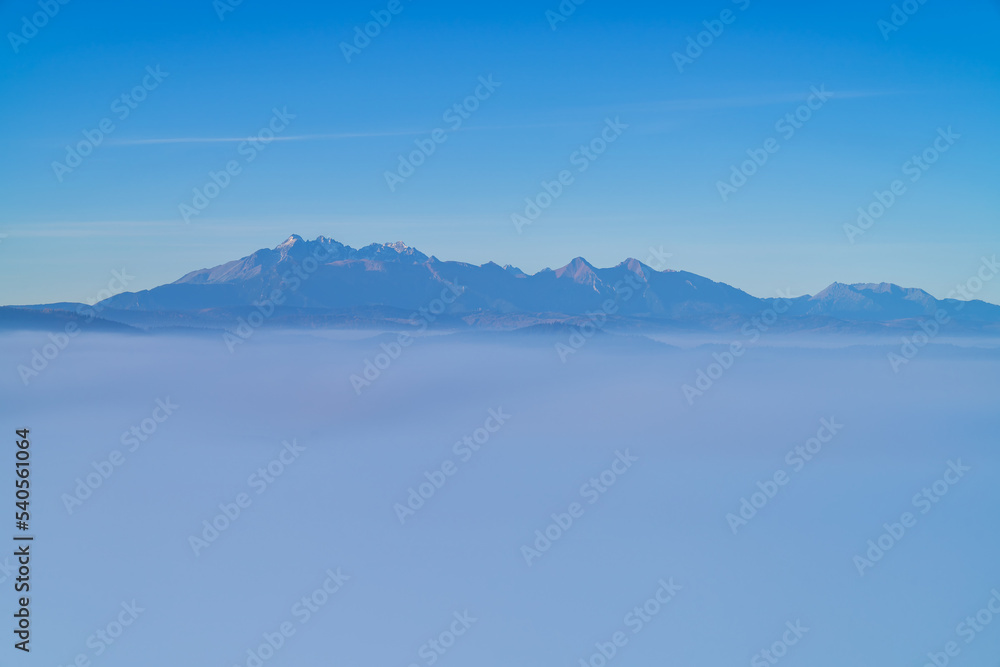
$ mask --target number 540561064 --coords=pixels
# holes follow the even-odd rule
[[[16,444],[18,448],[16,455],[16,494],[16,507],[19,511],[15,517],[17,521],[28,521],[30,517],[28,512],[30,493],[30,484],[29,480],[30,472],[30,454],[29,450],[30,444],[28,438],[29,432],[28,428],[15,431],[17,436]]]

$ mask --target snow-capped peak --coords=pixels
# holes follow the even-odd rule
[[[276,250],[281,250],[290,248],[296,244],[304,241],[302,237],[296,234],[292,234],[282,243],[276,247]]]

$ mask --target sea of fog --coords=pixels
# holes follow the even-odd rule
[[[32,374],[32,356],[50,341],[44,332],[0,336],[2,429],[30,428],[32,460],[31,664],[96,666],[255,665],[410,667],[698,666],[998,665],[1000,653],[1000,351],[929,344],[894,369],[886,356],[897,348],[871,346],[753,347],[730,359],[727,345],[675,347],[646,339],[601,335],[574,346],[559,334],[430,336],[398,349],[393,335],[341,337],[316,333],[260,331],[230,350],[220,335],[79,335]],[[6,640],[13,644],[15,559],[0,556],[0,600]],[[14,486],[0,493],[10,512],[6,531],[13,535]],[[10,445],[0,466],[13,479],[15,447]]]

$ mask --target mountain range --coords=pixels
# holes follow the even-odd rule
[[[441,328],[518,329],[534,325],[577,324],[587,319],[601,319],[602,326],[615,329],[713,331],[736,329],[770,311],[778,316],[770,326],[789,331],[893,331],[914,326],[943,309],[950,316],[954,333],[1000,333],[1000,306],[980,301],[939,300],[922,290],[887,284],[833,284],[815,296],[758,298],[729,285],[684,271],[656,270],[631,257],[611,268],[597,268],[579,256],[557,270],[546,269],[530,275],[514,267],[438,260],[402,243],[374,244],[357,249],[322,236],[310,242],[295,234],[279,245],[215,267],[193,271],[174,282],[148,290],[118,294],[91,307],[73,303],[0,308],[0,328],[43,328],[48,318],[59,321],[82,313],[111,327],[124,325],[146,329],[181,327],[227,329],[257,310],[269,326],[403,328],[418,322]]]

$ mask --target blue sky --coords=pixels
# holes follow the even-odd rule
[[[347,63],[340,47],[388,1],[321,3],[244,1],[221,19],[210,0],[147,6],[123,2],[86,3],[70,0],[29,38],[16,38],[39,4],[18,0],[0,5],[0,84],[6,153],[0,171],[0,304],[92,299],[123,266],[132,277],[129,290],[148,288],[280,242],[290,234],[325,235],[356,246],[399,239],[441,259],[515,264],[530,272],[583,255],[596,265],[612,265],[631,255],[646,262],[652,246],[673,254],[668,264],[735,285],[756,295],[815,293],[831,282],[888,281],[926,289],[940,298],[974,274],[982,258],[999,252],[996,112],[1000,105],[1000,6],[995,2],[929,0],[886,39],[877,22],[892,17],[892,3],[691,2],[666,3],[586,1],[553,30],[545,12],[558,10],[559,2],[456,3],[403,0],[389,24]],[[906,182],[906,192],[852,245],[843,228],[896,179]],[[574,181],[519,235],[510,218],[565,169]],[[781,147],[725,202],[717,184],[772,136]],[[412,175],[390,191],[384,175],[438,127],[446,138]],[[231,161],[240,169],[206,208],[186,222],[179,208]],[[107,118],[114,127],[79,165],[60,179],[52,166]],[[573,162],[573,154],[616,118],[628,127],[582,173]],[[960,137],[913,183],[903,171],[906,162],[933,145],[939,130],[949,128]],[[673,56],[727,8],[731,22],[680,72]],[[834,93],[788,138],[774,125],[806,100],[813,85]],[[443,115],[491,76],[500,84],[454,131]],[[261,151],[240,143],[269,124],[276,108],[294,116]],[[121,95],[144,83],[153,88],[122,119]],[[987,285],[979,297],[1000,304],[1000,285]],[[168,74],[155,87],[146,67]]]

